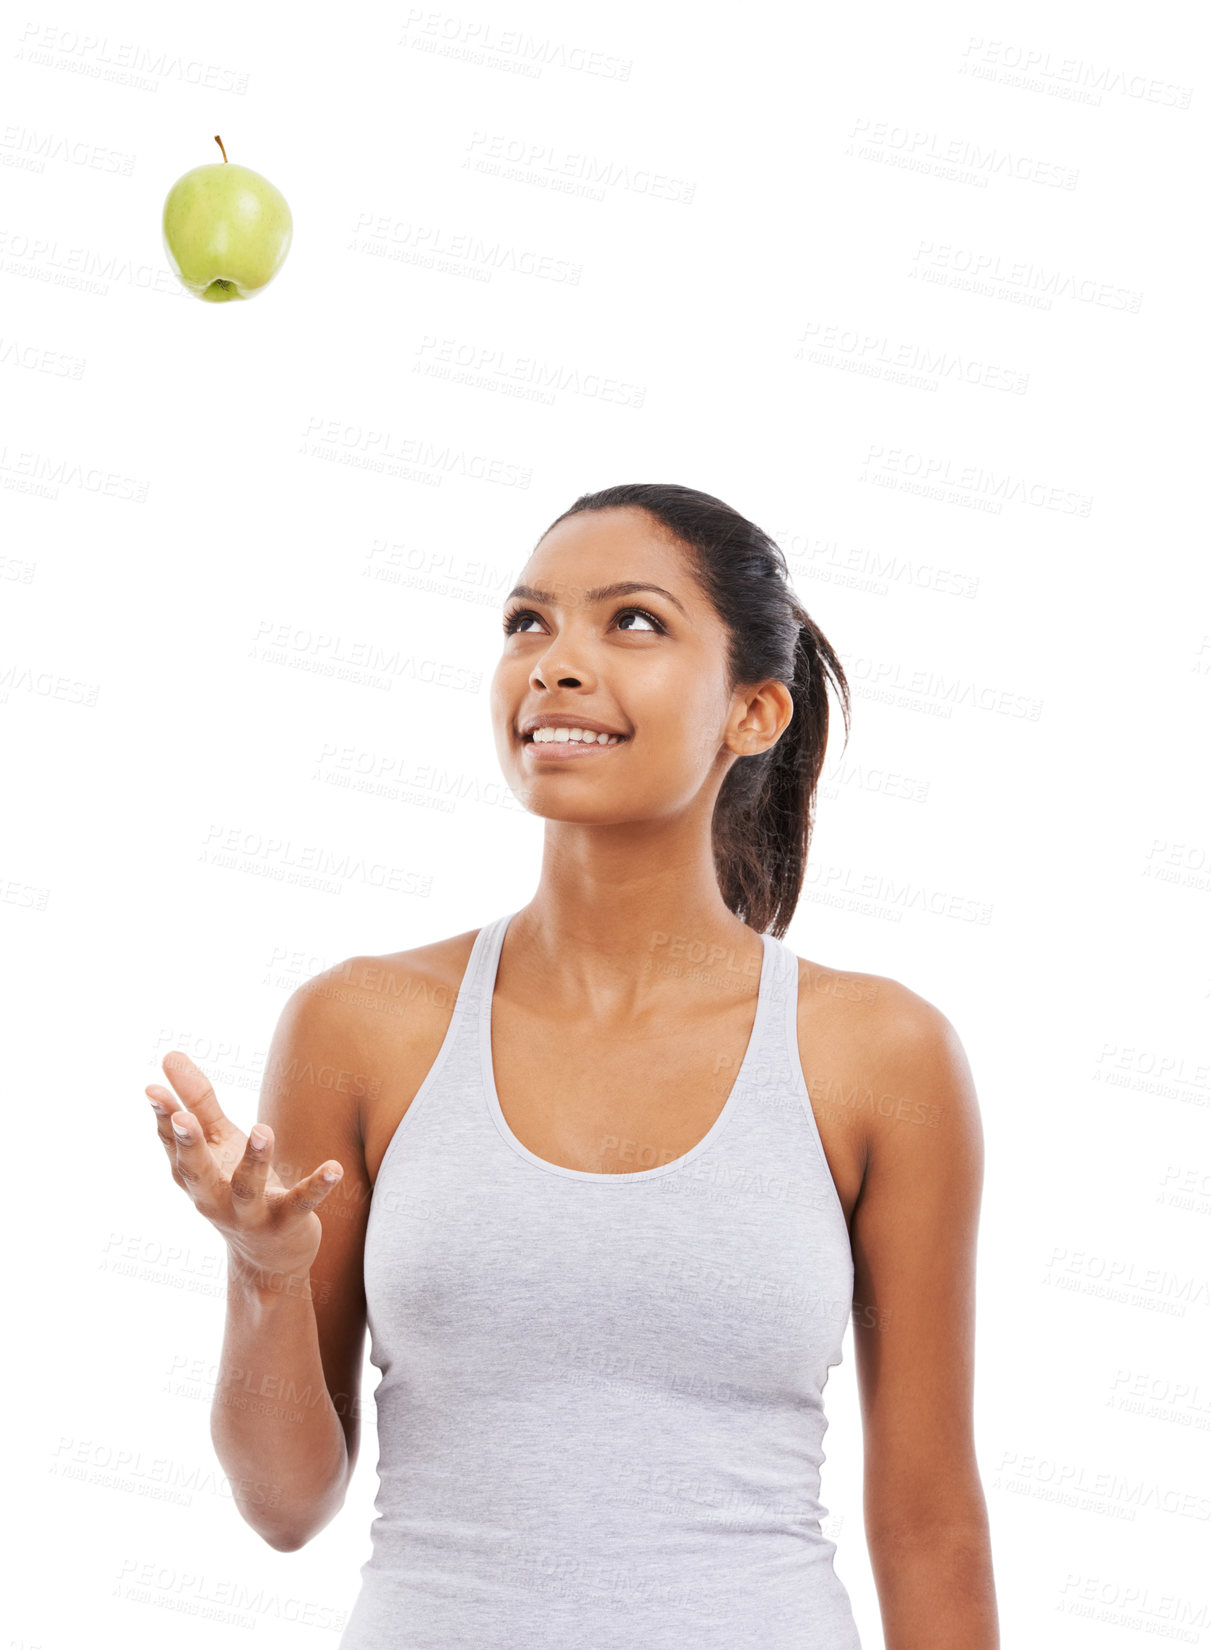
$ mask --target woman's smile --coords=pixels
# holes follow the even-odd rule
[[[538,741],[528,739],[523,741],[523,749],[535,761],[553,760],[559,762],[586,758],[592,754],[618,751],[630,743],[630,738],[621,738],[614,744],[602,744],[595,739],[589,742],[559,739]]]

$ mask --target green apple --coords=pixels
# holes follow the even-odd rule
[[[283,264],[292,240],[292,218],[288,202],[273,184],[252,169],[229,163],[220,138],[216,136],[224,161],[200,166],[180,176],[165,198],[162,225],[165,248],[172,268],[187,290],[206,301],[221,301],[253,297],[267,285]]]

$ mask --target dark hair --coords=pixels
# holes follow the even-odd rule
[[[815,812],[815,791],[824,760],[829,722],[827,679],[831,677],[841,702],[847,741],[850,722],[849,690],[839,659],[789,587],[785,555],[775,540],[724,502],[701,491],[675,484],[623,484],[580,496],[547,530],[576,513],[622,507],[642,508],[693,552],[693,576],[729,631],[728,687],[775,678],[790,689],[794,707],[791,723],[770,750],[735,760],[721,787],[712,822],[712,845],[719,886],[726,905],[754,930],[783,938],[801,893]]]

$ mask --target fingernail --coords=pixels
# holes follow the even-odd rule
[[[190,1137],[190,1131],[188,1125],[182,1122],[174,1115],[172,1122],[172,1128],[178,1139],[186,1142]]]
[[[265,1131],[258,1125],[254,1125],[250,1131],[250,1140],[255,1149],[261,1149],[265,1144],[268,1137]]]
[[[149,1097],[149,1102],[153,1110],[160,1116],[166,1115],[166,1108],[158,1101]]]

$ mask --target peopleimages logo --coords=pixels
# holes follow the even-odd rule
[[[500,347],[426,333],[417,350],[412,371],[516,397],[554,405],[556,395],[564,392],[632,409],[642,408],[647,387],[573,365],[566,365],[536,356],[521,355]]]
[[[971,358],[945,347],[891,339],[891,335],[811,319],[804,326],[794,358],[933,391],[946,381],[1021,395],[1027,391],[1029,376],[1011,368]]]
[[[133,263],[119,254],[104,254],[85,246],[60,247],[59,242],[0,227],[0,268],[5,273],[32,279],[98,297],[108,297],[111,282],[124,281],[127,285],[180,299],[189,295],[167,266]]]
[[[438,445],[421,437],[397,437],[390,430],[377,430],[358,424],[312,416],[303,434],[300,455],[320,458],[439,487],[447,474],[503,486],[528,490],[533,470],[486,454],[473,453],[449,444]]]
[[[452,230],[446,226],[361,211],[353,227],[354,240],[347,249],[386,259],[406,262],[444,274],[459,275],[486,283],[499,271],[550,281],[556,284],[579,285],[584,266],[548,252],[541,252],[497,237],[487,238],[473,230]]]
[[[603,200],[605,187],[620,187],[630,192],[680,204],[692,205],[697,183],[594,154],[565,150],[555,144],[537,142],[505,134],[478,130],[473,133],[462,166],[515,180],[574,193],[584,193],[593,200]]]
[[[87,77],[130,85],[137,89],[155,91],[163,79],[174,79],[209,90],[244,95],[250,76],[220,66],[178,56],[131,41],[111,42],[110,37],[58,26],[28,22],[20,36],[15,58],[29,63],[82,74]]]
[[[844,154],[929,173],[985,188],[993,177],[1071,191],[1076,188],[1080,173],[1075,169],[1053,161],[963,137],[952,137],[930,129],[860,116],[855,119]]]
[[[140,504],[147,502],[149,481],[94,467],[87,467],[72,459],[28,449],[11,449],[6,445],[0,445],[0,485],[11,490],[36,493],[56,501],[63,486],[71,486],[88,493]]]
[[[976,464],[957,464],[948,455],[930,454],[871,443],[868,447],[859,480],[870,479],[873,483],[895,486],[897,481],[912,483],[932,490],[929,496],[941,496],[947,486],[957,490],[957,495],[979,501],[998,511],[1003,503],[1016,503],[1088,518],[1094,501],[1091,496],[1018,474],[999,473]]]
[[[1137,72],[1097,65],[1078,57],[1055,56],[1051,51],[1010,42],[990,41],[982,36],[970,36],[958,73],[1040,91],[1072,101],[1100,105],[1104,91],[1129,99],[1185,111],[1190,107],[1193,89]]]
[[[537,79],[547,66],[622,82],[629,80],[633,64],[631,59],[514,28],[500,28],[496,23],[413,6],[405,19],[399,45]]]
[[[1144,293],[1077,270],[1037,264],[1028,258],[1012,258],[1005,254],[921,239],[914,255],[909,277],[985,295],[999,296],[1047,310],[1056,298],[1138,315]]]

